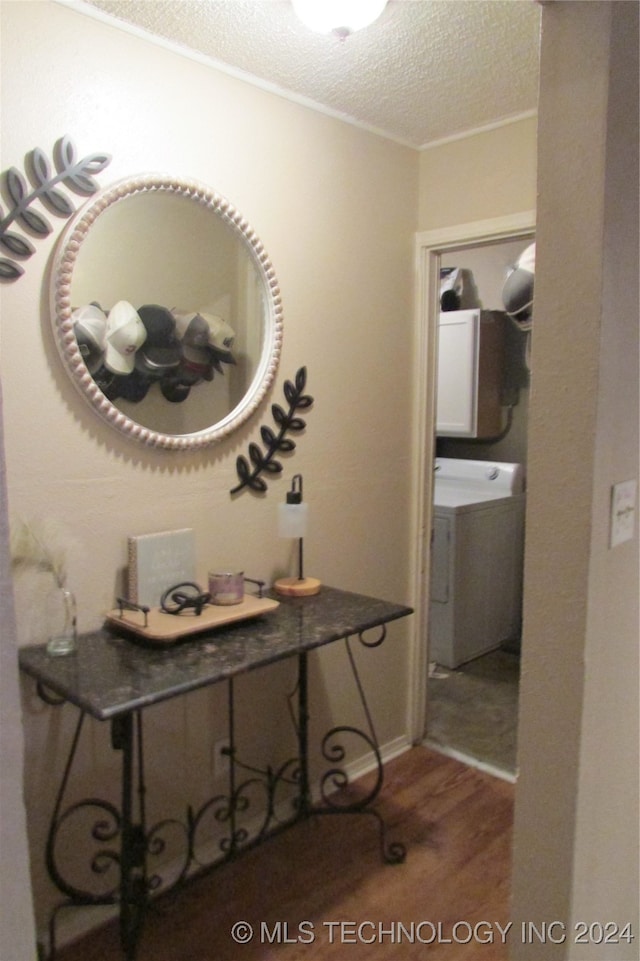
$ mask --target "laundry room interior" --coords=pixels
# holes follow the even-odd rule
[[[435,457],[430,581],[429,654],[426,741],[440,751],[470,762],[510,781],[517,776],[517,739],[524,554],[528,415],[530,379],[531,304],[535,263],[535,237],[532,233],[441,252],[439,302]]]

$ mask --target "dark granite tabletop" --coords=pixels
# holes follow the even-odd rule
[[[153,647],[136,638],[110,626],[80,636],[76,653],[56,657],[47,654],[45,645],[22,648],[19,653],[20,668],[48,688],[102,721],[146,706],[368,630],[413,613],[411,608],[375,598],[323,586],[319,594],[309,597],[277,597],[280,603],[277,609],[249,620],[189,637],[169,647]]]

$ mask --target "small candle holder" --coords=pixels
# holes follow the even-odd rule
[[[208,579],[208,586],[211,603],[217,605],[231,605],[240,604],[244,598],[244,572],[238,572],[227,569],[227,570],[209,572]]]

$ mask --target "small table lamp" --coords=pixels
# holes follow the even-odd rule
[[[278,533],[280,537],[298,539],[298,577],[279,578],[274,585],[275,590],[282,595],[297,596],[310,596],[318,593],[322,583],[317,579],[304,576],[303,551],[303,539],[306,533],[308,516],[308,505],[304,503],[302,499],[303,487],[301,474],[293,476],[291,487],[286,496],[286,502],[279,505],[278,514]]]

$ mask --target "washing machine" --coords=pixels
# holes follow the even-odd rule
[[[434,501],[431,565],[429,635],[429,660],[445,667],[455,668],[508,642],[517,642],[521,629],[524,541],[524,517],[525,505],[524,470],[521,464],[441,457],[435,461]]]

